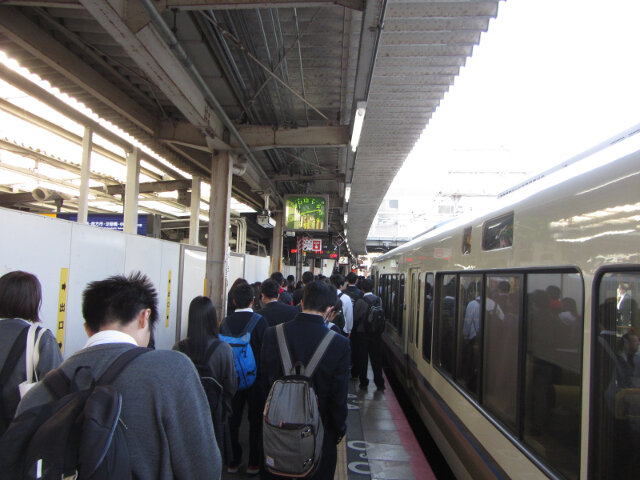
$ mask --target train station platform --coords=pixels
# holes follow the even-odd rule
[[[435,476],[386,378],[384,378],[387,386],[385,392],[378,392],[372,383],[367,390],[358,389],[358,380],[350,380],[348,399],[347,435],[338,446],[338,460],[334,480],[435,480]],[[252,477],[243,473],[247,465],[242,465],[239,473],[230,474],[223,470],[222,480],[235,480],[243,478],[259,478],[258,474]],[[245,417],[241,430],[241,437],[246,441],[248,430]],[[369,378],[374,376],[369,368]]]

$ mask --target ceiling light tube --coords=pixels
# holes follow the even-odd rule
[[[345,202],[349,202],[350,195],[351,191],[351,184],[346,184],[345,187]]]
[[[351,140],[350,144],[353,152],[355,152],[358,146],[363,125],[364,118],[366,111],[366,102],[357,102],[357,106],[354,120]]]

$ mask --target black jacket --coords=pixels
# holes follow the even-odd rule
[[[314,388],[319,400],[319,409],[325,428],[329,428],[339,434],[345,431],[347,414],[348,375],[350,362],[350,348],[348,339],[340,335],[335,335],[328,348],[313,377]],[[321,316],[302,313],[298,313],[293,320],[284,324],[285,335],[293,362],[300,361],[306,364],[324,336],[328,331]],[[275,328],[271,327],[265,332],[261,357],[261,364],[263,371],[263,379],[265,391],[269,391],[274,381],[283,375]]]
[[[274,326],[280,323],[284,323],[293,319],[299,311],[296,307],[290,306],[278,301],[274,301],[264,305],[266,306],[257,312],[266,318],[269,326]]]

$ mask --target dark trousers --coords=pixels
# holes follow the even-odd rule
[[[384,389],[384,380],[382,374],[382,353],[380,336],[357,332],[352,334],[352,354],[354,357],[354,366],[358,374],[361,386],[366,386],[369,382],[367,375],[369,357],[371,360],[371,365],[374,378],[374,382],[377,388]]]
[[[229,420],[229,426],[231,442],[232,456],[229,465],[238,465],[242,463],[242,449],[239,440],[239,430],[245,403],[247,404],[247,413],[249,424],[249,455],[248,466],[261,466],[261,453],[260,444],[261,440],[262,410],[264,406],[258,386],[255,385],[245,390],[238,390],[232,400],[232,414]]]

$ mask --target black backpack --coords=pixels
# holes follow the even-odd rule
[[[28,326],[25,326],[14,342],[11,348],[0,373],[0,388],[4,387],[12,373],[14,372],[19,360],[25,350],[26,340],[29,328]],[[2,395],[0,395],[0,437],[5,432],[11,422],[14,412],[8,412]],[[10,393],[15,396],[16,402],[19,401],[19,391],[17,385],[14,392]]]
[[[178,346],[179,350],[189,356],[197,370],[202,385],[207,397],[218,444],[221,445],[222,439],[222,427],[227,418],[227,414],[223,397],[223,387],[218,380],[214,377],[208,364],[196,362],[192,357],[188,349],[188,345],[185,341],[181,341]],[[212,343],[205,352],[204,358],[208,361],[222,342],[223,341],[219,340]]]
[[[29,479],[58,480],[69,476],[83,480],[130,479],[132,475],[129,459],[129,452],[124,433],[126,427],[120,418],[122,396],[111,383],[128,363],[150,349],[144,348],[131,348],[119,356],[97,381],[92,381],[89,388],[79,389],[75,379],[82,372],[90,372],[90,367],[78,367],[72,379],[68,378],[60,368],[50,371],[42,381],[54,397],[53,401],[31,408],[16,417],[0,440],[0,471],[3,479]]]
[[[385,318],[384,311],[382,307],[382,303],[380,297],[376,297],[375,303],[371,303],[367,300],[365,300],[369,305],[367,316],[365,320],[365,331],[370,334],[375,335],[379,335],[383,333],[385,328]]]

